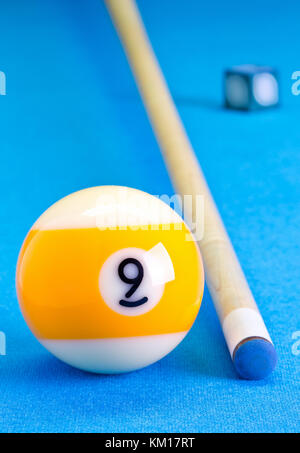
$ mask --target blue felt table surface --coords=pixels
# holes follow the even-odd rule
[[[299,19],[300,9],[298,1],[217,1],[142,0],[138,2],[152,42],[181,115],[257,301],[279,354],[278,368],[268,380],[259,382],[240,381],[236,377],[210,296],[206,290],[200,313],[190,334],[174,352],[153,366],[127,375],[99,376],[83,373],[61,363],[40,346],[28,329],[18,309],[14,281],[16,260],[24,236],[37,217],[53,202],[73,191],[94,185],[111,184],[128,185],[156,194],[172,194],[173,190],[120,44],[101,0],[66,0],[22,1],[1,1],[0,30],[0,70],[6,73],[7,95],[0,97],[0,329],[7,336],[6,356],[0,356],[0,432],[294,432],[300,430],[300,357],[292,335],[300,330],[299,294],[300,290],[300,98],[291,94],[291,73],[300,69]],[[232,65],[244,63],[268,64],[278,68],[281,78],[282,106],[277,109],[250,114],[225,111],[222,107],[222,71]]]

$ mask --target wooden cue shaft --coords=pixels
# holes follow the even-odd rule
[[[204,198],[204,231],[202,239],[198,241],[204,262],[207,284],[219,317],[231,355],[234,357],[234,353],[239,344],[248,338],[257,337],[264,338],[270,342],[270,338],[248,285],[220,216],[175,106],[153,51],[134,0],[105,0],[106,4],[118,31],[137,83],[146,109],[158,141],[172,181],[175,189],[181,196],[190,195],[195,199],[198,195]],[[198,221],[196,209],[191,208],[188,213],[188,224],[194,224]],[[249,309],[241,312],[241,308]],[[228,316],[234,312],[234,316]]]

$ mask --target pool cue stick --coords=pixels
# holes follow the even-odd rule
[[[202,239],[198,241],[204,263],[207,284],[215,306],[234,365],[240,377],[247,379],[262,379],[268,376],[276,366],[277,358],[276,352],[240,265],[202,172],[177,111],[150,43],[139,12],[134,0],[105,0],[106,4],[125,50],[151,123],[175,189],[182,197],[190,194],[195,202],[197,196],[203,197],[204,204],[203,213],[204,231]],[[189,225],[197,223],[195,209],[190,207],[187,218]]]

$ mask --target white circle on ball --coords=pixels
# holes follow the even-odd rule
[[[245,108],[248,106],[249,98],[249,92],[247,82],[243,76],[237,75],[231,75],[227,76],[226,83],[226,95],[228,103],[233,107],[238,108]]]
[[[253,93],[256,100],[260,105],[265,106],[269,106],[278,103],[278,85],[277,81],[273,75],[269,73],[262,73],[254,75],[253,84]]]
[[[102,266],[99,276],[99,289],[103,299],[110,309],[122,315],[129,316],[139,316],[153,309],[161,299],[166,285],[153,281],[153,273],[154,269],[151,269],[151,263],[147,258],[147,251],[140,248],[125,248],[116,252],[109,256]]]

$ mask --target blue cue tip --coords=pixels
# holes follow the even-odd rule
[[[234,354],[233,362],[237,372],[241,378],[249,380],[259,380],[267,378],[275,368],[277,363],[277,353],[272,343],[262,338],[250,338],[242,342],[237,348]]]

